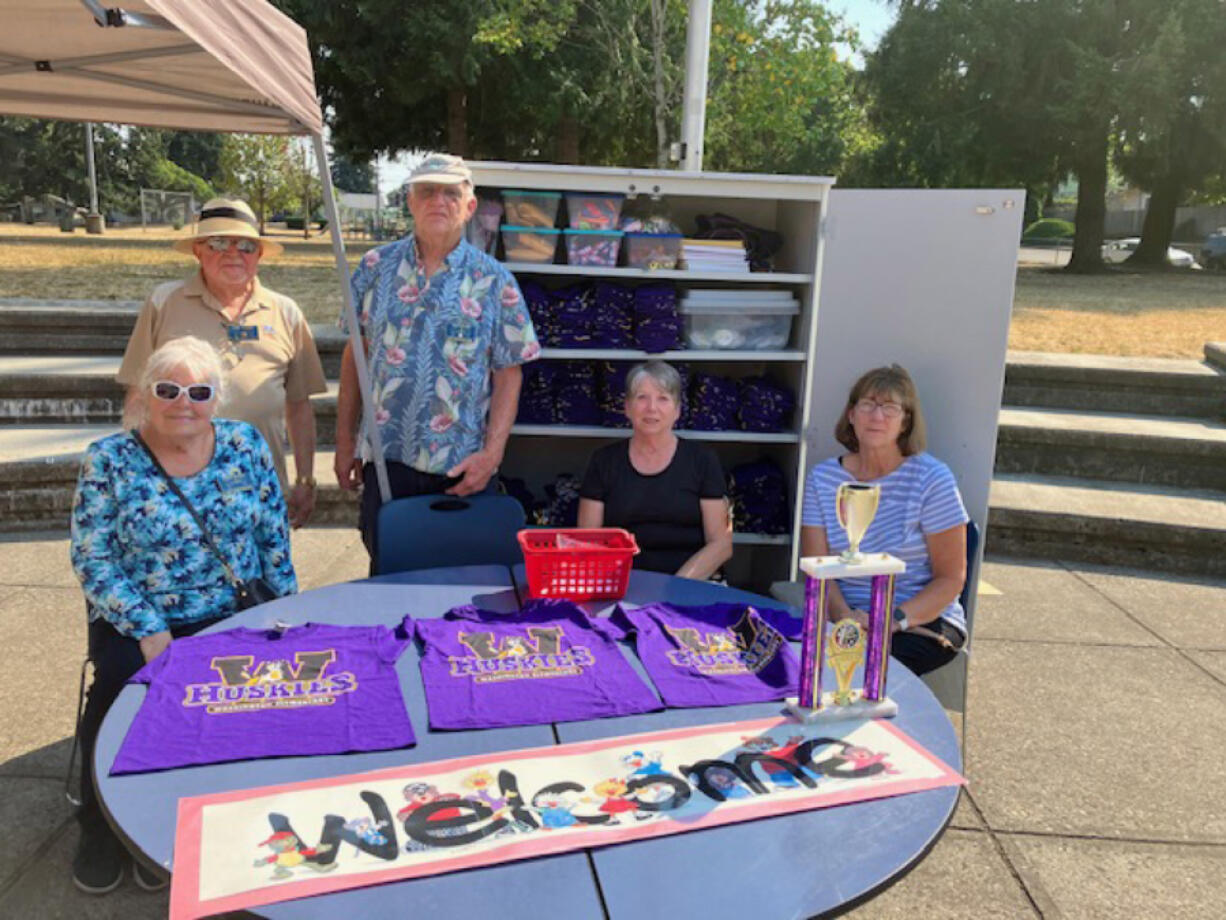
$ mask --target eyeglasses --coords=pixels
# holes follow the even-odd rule
[[[186,386],[170,381],[157,381],[152,386],[152,391],[155,397],[163,401],[174,402],[185,390],[189,400],[195,403],[205,403],[211,401],[215,394],[215,387],[211,384],[191,384]]]
[[[240,254],[249,255],[256,253],[261,247],[259,241],[246,238],[212,236],[205,239],[205,243],[209,249],[216,253],[225,253],[232,245]]]
[[[422,200],[427,200],[440,194],[449,204],[459,203],[464,197],[464,188],[458,184],[449,185],[437,184],[416,184],[411,187],[412,196]]]
[[[859,400],[854,407],[857,413],[867,416],[872,414],[875,410],[880,410],[883,416],[888,419],[898,419],[905,411],[903,406],[896,402],[880,402],[867,398]]]

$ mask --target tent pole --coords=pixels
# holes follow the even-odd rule
[[[390,501],[391,493],[380,433],[375,421],[371,381],[357,313],[350,285],[350,273],[346,257],[325,144],[321,133],[314,133],[312,138],[321,180],[324,202],[336,265],[341,284],[352,352],[356,368],[361,396],[365,426],[370,443],[382,503]]]

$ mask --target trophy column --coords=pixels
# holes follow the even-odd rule
[[[891,717],[897,714],[897,705],[886,694],[894,576],[905,571],[905,562],[888,554],[862,554],[858,561],[849,563],[837,556],[809,557],[800,559],[800,568],[806,578],[805,609],[803,630],[799,695],[786,701],[789,712],[801,721],[808,722]],[[845,620],[833,625],[833,635],[828,640],[826,627],[829,605],[829,583],[833,578],[872,577],[873,586],[867,635],[853,620]],[[822,693],[822,670],[828,660],[839,684],[835,692]],[[864,661],[862,690],[857,694],[850,689],[855,671],[860,660]]]

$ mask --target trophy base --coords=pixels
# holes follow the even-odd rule
[[[821,709],[811,709],[800,706],[797,698],[789,698],[784,702],[789,714],[805,724],[813,723],[884,718],[892,718],[898,714],[898,705],[888,697],[877,701],[858,699],[848,705],[838,705],[834,703],[832,694],[824,694],[823,705]]]

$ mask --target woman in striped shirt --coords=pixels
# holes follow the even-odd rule
[[[889,552],[906,563],[906,571],[895,579],[892,655],[918,675],[949,662],[966,642],[966,617],[958,599],[966,577],[966,524],[969,519],[952,473],[944,463],[925,452],[925,428],[916,386],[905,369],[896,364],[867,371],[854,385],[834,431],[837,439],[849,452],[816,465],[807,476],[803,507],[801,543],[803,557],[836,554],[848,548],[848,539],[835,514],[836,491],[843,482],[871,483],[881,486],[879,509],[860,545],[862,552]],[[830,617],[835,621],[850,617],[867,626],[871,579],[840,579],[830,590]]]

